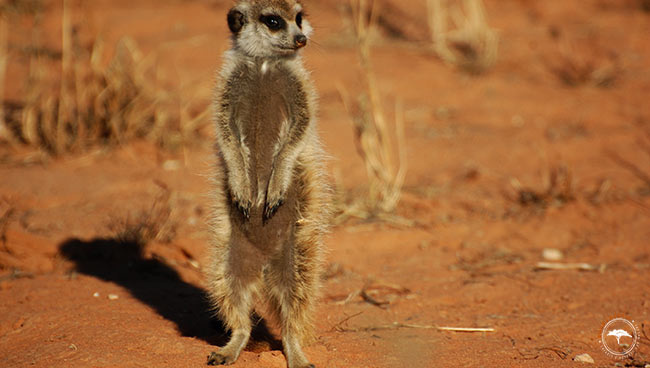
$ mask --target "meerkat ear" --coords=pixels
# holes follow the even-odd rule
[[[229,12],[227,16],[228,26],[232,33],[238,33],[243,27],[246,22],[245,15],[239,10],[233,7]]]

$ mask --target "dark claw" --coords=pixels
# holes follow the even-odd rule
[[[222,355],[218,354],[215,352],[211,352],[209,356],[208,357],[207,365],[212,366],[222,365],[226,363],[226,358]]]
[[[275,214],[279,208],[283,203],[283,199],[279,199],[275,204],[271,205],[267,203],[265,206],[263,217],[263,222],[265,223],[271,219]]]
[[[237,201],[234,201],[235,204],[238,209],[242,214],[244,216],[245,220],[249,220],[250,218],[250,213],[251,203],[249,202],[246,203],[246,205],[244,205],[241,203]]]

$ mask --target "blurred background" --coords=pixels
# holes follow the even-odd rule
[[[650,1],[642,0],[535,1],[531,0],[316,0],[303,2],[315,31],[302,55],[320,94],[319,129],[330,157],[327,165],[336,196],[335,228],[326,243],[330,249],[317,325],[318,339],[306,351],[317,366],[336,367],[526,365],[558,367],[587,352],[601,367],[614,365],[599,346],[600,329],[611,317],[626,316],[637,321],[642,346],[625,364],[647,364],[650,327],[650,218]],[[0,3],[0,300],[0,366],[62,366],[147,364],[154,358],[165,366],[199,366],[225,333],[209,315],[202,295],[204,254],[208,241],[209,177],[214,158],[210,103],[221,56],[230,46],[225,16],[233,2],[213,0],[5,0]],[[273,324],[256,334],[240,361],[241,366],[284,366]],[[440,326],[492,329],[467,333],[439,330]]]

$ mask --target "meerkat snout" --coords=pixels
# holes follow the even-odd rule
[[[303,34],[299,34],[294,37],[294,43],[296,46],[296,47],[300,48],[305,46],[307,42],[307,37]]]

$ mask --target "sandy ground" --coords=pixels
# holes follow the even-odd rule
[[[497,64],[486,73],[473,77],[436,59],[428,43],[425,1],[383,1],[383,26],[372,52],[379,88],[390,117],[397,99],[403,103],[406,129],[408,173],[397,215],[414,221],[413,227],[377,221],[351,220],[335,227],[327,240],[329,266],[316,322],[317,338],[305,351],[317,367],[581,367],[573,358],[587,352],[599,367],[650,364],[650,63],[650,14],[639,9],[641,1],[486,1],[487,11],[501,39]],[[28,149],[0,147],[0,215],[4,219],[0,242],[0,367],[202,367],[208,354],[228,338],[219,322],[211,318],[204,297],[202,269],[209,235],[205,223],[210,166],[214,158],[208,141],[174,154],[141,142],[112,149],[42,161]],[[161,69],[199,98],[207,101],[221,54],[228,46],[225,16],[229,1],[96,1],[82,7],[85,15],[110,44],[125,34],[134,38],[146,53],[159,52]],[[360,93],[361,74],[345,6],[333,1],[310,1],[306,3],[316,34],[304,54],[321,96],[320,129],[331,158],[327,166],[349,197],[367,188],[365,170],[354,146],[352,123],[338,95],[341,88],[353,96]],[[115,224],[161,203],[170,207],[171,241],[149,243],[141,254],[115,241]],[[260,321],[251,342],[234,367],[285,367],[277,329]],[[640,337],[634,360],[615,360],[604,353],[599,342],[603,325],[615,316],[634,320]],[[597,78],[572,88],[563,82],[559,70],[567,68],[567,58],[608,75],[608,86],[597,86]],[[582,262],[596,266],[594,271],[536,269],[545,247],[560,250],[566,263]],[[60,50],[60,3],[51,3],[44,20],[47,42]],[[21,96],[23,64],[10,60],[7,97]],[[435,326],[494,328],[493,332],[464,333],[437,330]],[[385,303],[378,307],[361,296],[363,289]]]

